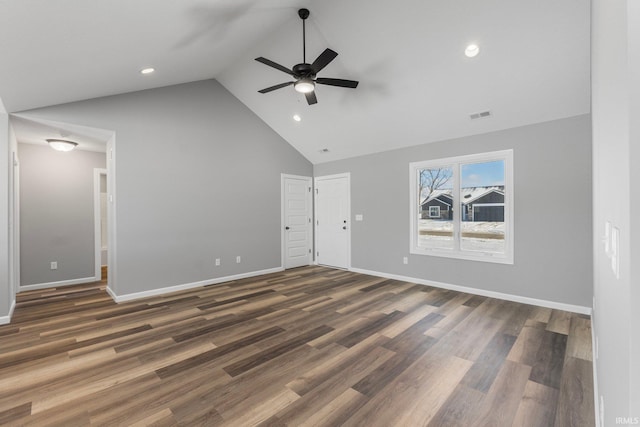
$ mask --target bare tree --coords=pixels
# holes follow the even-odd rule
[[[419,188],[418,200],[420,204],[424,196],[426,201],[435,191],[443,188],[452,178],[452,169],[448,168],[438,168],[436,169],[420,169]]]

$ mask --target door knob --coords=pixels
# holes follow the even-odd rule
[[[344,231],[345,230],[348,228],[345,226],[342,227]]]
[[[287,226],[286,225],[285,230],[289,230],[290,228],[291,227]]]

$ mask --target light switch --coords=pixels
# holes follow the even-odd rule
[[[358,221],[363,221],[363,214],[356,214],[355,216],[355,220]]]
[[[611,266],[613,271],[616,278],[619,279],[620,261],[619,247],[620,241],[620,231],[618,227],[612,227],[611,232]]]

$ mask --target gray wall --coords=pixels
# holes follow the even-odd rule
[[[593,125],[594,181],[594,308],[593,323],[600,356],[595,360],[599,392],[604,404],[604,426],[615,426],[615,417],[640,417],[640,309],[640,234],[638,226],[640,215],[640,174],[637,169],[640,162],[640,125],[637,120],[640,115],[640,60],[637,53],[640,48],[640,6],[637,1],[617,0],[593,0],[592,5],[592,103]],[[611,261],[605,252],[602,240],[606,221],[620,229],[620,276],[616,277],[611,268]]]
[[[95,268],[94,251],[94,168],[105,169],[107,156],[103,153],[77,150],[69,152],[58,152],[46,146],[19,143],[20,170],[21,286],[93,277]],[[50,270],[50,264],[53,260],[58,263],[58,270]]]
[[[27,116],[77,124],[115,131],[117,205],[116,209],[117,275],[114,291],[122,295],[281,266],[280,243],[280,173],[312,176],[312,165],[215,80],[197,82],[56,106],[27,112]],[[222,258],[222,265],[215,268],[214,259]],[[236,264],[234,258],[242,256],[242,264]]]
[[[344,172],[351,172],[352,267],[430,280],[515,295],[590,307],[592,294],[591,239],[591,150],[590,117],[585,115],[572,118],[402,149],[339,161],[314,165],[314,177]],[[409,162],[507,149],[514,149],[515,265],[506,265],[409,254],[410,239],[409,202]],[[354,214],[364,214],[364,222],[353,222]],[[409,256],[409,265],[403,265],[402,256]]]

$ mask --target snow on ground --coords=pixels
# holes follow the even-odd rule
[[[462,222],[462,229],[461,250],[501,253],[505,253],[505,243],[504,238],[496,238],[497,236],[504,235],[504,222]],[[451,234],[447,235],[447,232],[453,233],[453,222],[449,221],[422,219],[419,222],[419,233],[418,245],[421,247],[435,249],[453,249],[453,240]],[[472,237],[464,237],[467,233],[473,235],[491,235],[492,238]],[[430,232],[434,232],[438,234],[426,234]]]
[[[462,232],[498,234],[504,234],[504,222],[478,222],[464,221],[462,224]],[[419,219],[419,230],[432,231],[453,231],[453,221],[423,219]]]

